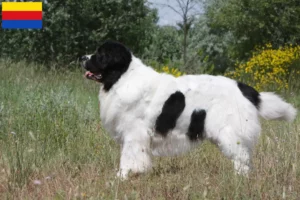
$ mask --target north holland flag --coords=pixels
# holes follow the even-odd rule
[[[5,29],[41,29],[42,27],[42,2],[2,2],[2,28]]]

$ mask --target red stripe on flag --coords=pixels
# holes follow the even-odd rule
[[[42,11],[2,11],[2,20],[42,20]]]

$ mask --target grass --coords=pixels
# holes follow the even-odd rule
[[[8,61],[0,61],[0,199],[139,199],[221,199],[225,200],[240,199],[300,199],[300,120],[299,116],[293,124],[263,121],[263,132],[259,143],[253,156],[255,170],[247,177],[235,176],[231,162],[222,155],[216,147],[207,142],[195,150],[183,156],[171,158],[155,158],[153,171],[144,175],[132,177],[129,181],[122,182],[114,178],[119,161],[119,147],[102,128],[100,123],[97,96],[98,88],[97,84],[82,77],[83,72],[79,70],[65,72],[57,70],[46,70],[41,66],[23,63],[12,63]],[[299,96],[292,94],[288,100],[299,107]]]

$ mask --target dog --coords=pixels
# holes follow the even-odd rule
[[[85,77],[100,83],[99,99],[100,103],[100,114],[102,125],[121,146],[120,166],[117,176],[123,179],[128,179],[129,172],[138,173],[144,173],[152,168],[151,156],[175,156],[186,152],[198,146],[205,139],[215,143],[224,155],[233,161],[235,172],[247,176],[251,167],[251,155],[261,133],[260,117],[269,120],[279,120],[294,121],[297,111],[291,104],[287,103],[279,96],[271,92],[258,92],[253,88],[245,84],[223,76],[201,75],[184,75],[177,78],[171,75],[157,72],[152,68],[147,66],[124,45],[114,41],[106,41],[92,54],[81,57],[81,64],[86,70]]]

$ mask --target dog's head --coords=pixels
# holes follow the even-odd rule
[[[85,74],[86,78],[94,80],[103,84],[106,91],[108,91],[112,87],[114,83],[116,83],[123,73],[127,71],[132,59],[132,55],[129,49],[128,49],[123,45],[117,42],[111,41],[106,41],[98,48],[94,54],[82,56],[80,60],[81,64],[87,71]]]

